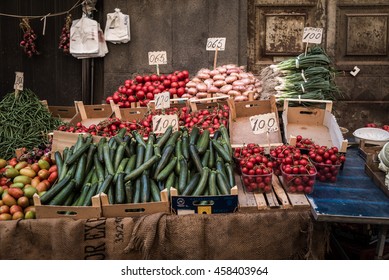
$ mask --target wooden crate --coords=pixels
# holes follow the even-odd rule
[[[254,212],[268,210],[285,210],[299,208],[309,208],[310,204],[308,200],[304,194],[288,193],[284,190],[282,183],[282,178],[279,178],[275,175],[273,175],[272,180],[272,191],[269,193],[260,193],[246,192],[244,188],[241,180],[241,176],[237,174],[235,176],[238,188],[239,208],[239,212]]]
[[[93,124],[97,124],[109,118],[113,115],[113,112],[110,104],[102,104],[88,105],[84,105],[82,101],[75,101],[75,105],[77,110],[77,114],[72,118],[70,122],[72,125],[76,125],[80,121],[84,126],[88,127]]]
[[[34,194],[33,198],[36,214],[36,219],[53,218],[65,218],[80,219],[84,219],[101,218],[101,207],[99,195],[92,196],[92,206],[60,206],[42,205],[39,195]]]
[[[104,193],[100,194],[102,213],[102,217],[108,218],[117,217],[134,217],[161,212],[170,213],[170,207],[167,189],[161,191],[161,202],[134,203],[120,204],[109,204],[108,196]]]
[[[209,94],[210,95],[206,98],[200,99],[194,99],[192,98],[188,100],[188,103],[190,108],[192,112],[197,112],[197,111],[206,109],[210,110],[221,105],[228,105],[227,99],[228,100],[229,99],[229,95],[220,94],[216,95],[218,94],[213,95]]]
[[[315,144],[323,145],[329,147],[336,146],[340,151],[345,153],[347,149],[348,141],[343,138],[342,132],[333,114],[331,113],[332,109],[332,101],[328,100],[293,99],[284,99],[284,107],[282,115],[282,119],[284,128],[284,142],[294,145],[296,142],[296,136],[300,135],[305,138],[311,138]],[[314,107],[305,107],[301,106],[293,107],[289,106],[289,101],[298,102],[320,103],[325,104],[325,109]]]

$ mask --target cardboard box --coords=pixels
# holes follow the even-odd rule
[[[316,144],[323,146],[332,147],[334,146],[338,148],[340,152],[346,152],[348,141],[344,140],[342,132],[333,114],[331,113],[332,109],[332,101],[326,100],[294,99],[286,99],[284,102],[284,107],[282,115],[284,130],[284,142],[294,145],[296,136],[300,135],[304,138],[311,138],[314,142]],[[301,106],[293,107],[289,106],[289,101],[300,102],[305,102],[325,104],[325,109],[314,107],[305,107]]]
[[[84,126],[88,127],[93,124],[97,124],[109,118],[113,115],[113,112],[110,104],[84,105],[82,101],[75,101],[76,111],[77,109],[77,114],[72,118],[70,122],[72,125],[76,125],[80,121]]]
[[[110,105],[115,117],[121,120],[126,121],[140,120],[144,117],[148,110],[148,108],[147,107],[127,108],[121,108],[111,100]]]
[[[60,206],[42,205],[39,195],[34,194],[33,198],[36,214],[36,219],[53,218],[65,218],[80,219],[84,219],[101,218],[101,207],[99,195],[92,196],[92,206]]]
[[[259,100],[239,102],[235,102],[229,98],[228,102],[230,107],[230,114],[229,127],[230,139],[232,147],[241,147],[249,143],[255,143],[265,147],[282,145],[282,139],[279,124],[278,110],[277,110],[275,98],[271,97],[269,100]],[[269,113],[274,113],[278,127],[278,130],[267,133],[258,134],[254,134],[251,127],[250,117]]]
[[[49,106],[48,108],[52,115],[60,119],[64,122],[69,122],[77,115],[77,111],[75,107],[76,106]]]
[[[187,196],[177,195],[177,191],[175,188],[171,188],[171,204],[172,210],[175,214],[179,215],[194,214],[209,214],[228,213],[232,213],[237,211],[239,206],[238,201],[238,190],[237,185],[231,189],[231,195],[205,196]]]
[[[108,218],[117,217],[133,217],[162,212],[170,213],[170,207],[169,203],[167,189],[161,191],[161,202],[134,203],[122,204],[109,204],[108,197],[104,192],[100,195],[102,211],[102,217]]]
[[[54,132],[53,130],[52,152],[52,157],[56,151],[60,151],[61,155],[65,147],[70,147],[76,144],[78,137],[79,133],[73,133],[55,130]],[[91,141],[94,143],[98,143],[102,137],[103,136],[92,136],[93,140]],[[84,133],[83,136],[84,138],[88,136],[89,135]]]
[[[228,105],[227,99],[228,101],[229,97],[230,96],[222,94],[224,95],[217,95],[208,97],[210,98],[196,99],[189,99],[188,102],[190,108],[192,112],[196,112],[197,111],[206,109],[210,110],[221,105]]]

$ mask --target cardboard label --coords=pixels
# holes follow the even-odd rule
[[[15,77],[14,90],[18,90],[21,91],[23,90],[24,80],[24,73],[22,72],[15,72]]]
[[[148,52],[148,55],[149,65],[154,65],[167,64],[167,55],[166,51],[156,51],[152,52]]]
[[[170,108],[170,93],[167,91],[159,94],[157,94],[154,96],[155,104],[155,108],[158,109],[163,109]]]
[[[207,39],[206,50],[209,51],[216,51],[216,49],[219,51],[224,51],[225,49],[226,39],[225,37],[223,38],[209,38]]]
[[[178,116],[174,114],[175,115],[163,115],[153,116],[152,120],[153,124],[153,132],[157,134],[160,133],[164,133],[169,126],[171,126],[173,127],[173,131],[177,131],[178,129]]]
[[[303,38],[302,42],[307,43],[321,44],[322,38],[323,28],[317,28],[309,27],[305,27],[304,30],[303,34]]]
[[[276,132],[279,130],[279,126],[274,112],[271,113],[263,114],[252,116],[250,118],[250,122],[253,134],[260,134],[270,132]]]

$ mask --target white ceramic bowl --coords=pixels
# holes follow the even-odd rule
[[[383,129],[378,128],[364,127],[365,128],[360,128],[356,130],[355,130],[353,134],[355,138],[357,143],[359,143],[361,139],[368,141],[369,143],[373,143],[378,145],[382,145],[389,141],[389,132]]]

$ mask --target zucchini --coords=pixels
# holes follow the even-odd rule
[[[231,146],[229,134],[227,129],[222,123],[219,128],[219,132],[220,131],[224,141],[225,141],[228,151],[229,154],[232,158],[233,152],[232,148]]]
[[[125,168],[129,160],[129,158],[125,157],[124,157],[120,163],[118,167],[115,171],[115,176],[114,174],[113,182],[116,183],[117,181],[118,176],[120,173],[124,173]]]
[[[72,191],[66,200],[64,201],[63,206],[71,206],[73,204],[76,193],[77,192]]]
[[[131,132],[133,133],[132,134],[136,141],[138,145],[142,145],[145,149],[146,148],[146,144],[142,136],[135,130]]]
[[[204,167],[201,173],[201,177],[197,186],[192,194],[194,196],[198,196],[203,194],[206,188],[209,176],[210,169],[208,167]]]
[[[201,163],[203,167],[208,167],[210,155],[210,151],[208,148],[203,155],[201,159]]]
[[[46,204],[54,198],[67,184],[71,181],[73,176],[72,175],[70,172],[68,172],[63,179],[55,184],[47,191],[42,195],[40,199],[42,204]]]
[[[149,160],[153,155],[154,151],[154,146],[155,138],[154,134],[150,134],[147,142],[145,151],[144,160],[145,161]]]
[[[64,203],[74,190],[75,188],[75,181],[76,180],[72,179],[63,187],[59,193],[55,195],[55,197],[47,204],[52,205],[63,205]]]
[[[118,145],[118,143],[116,142],[114,137],[110,137],[112,138],[109,138],[108,143],[109,148],[114,149],[112,150],[116,150],[116,149]]]
[[[163,154],[165,148],[170,145],[171,145],[175,146],[177,141],[181,135],[181,132],[179,131],[175,131],[175,132],[170,135],[172,136],[170,136],[168,141],[167,141],[165,146],[164,144],[164,147],[162,151]]]
[[[188,174],[188,168],[187,163],[184,157],[183,156],[179,159],[181,167],[179,175],[178,184],[178,193],[181,194],[185,188],[187,184]]]
[[[93,168],[94,162],[94,154],[96,153],[97,149],[97,147],[95,143],[92,143],[89,148],[87,155],[87,159],[85,169],[85,173],[87,173]]]
[[[99,140],[97,147],[98,160],[101,162],[104,162],[103,148],[105,143],[107,142],[107,138],[103,137]]]
[[[190,144],[189,149],[190,157],[195,166],[197,171],[200,173],[202,172],[203,167],[201,163],[201,160],[198,153],[197,149],[195,145]]]
[[[225,162],[227,162],[231,163],[232,159],[232,158],[229,154],[223,147],[219,142],[214,139],[211,140],[211,141],[216,152],[222,157]]]
[[[216,175],[216,171],[214,171],[212,170],[209,175],[209,180],[208,178],[209,184],[208,182],[209,188],[209,194],[212,195],[217,195],[217,190]]]
[[[98,194],[103,193],[108,194],[108,191],[111,186],[111,183],[113,179],[113,175],[109,174],[105,177],[104,181],[100,182],[100,184],[97,191]]]
[[[189,136],[189,145],[196,145],[197,143],[197,141],[200,135],[200,130],[197,126],[193,126]]]
[[[111,205],[115,203],[115,187],[111,187],[113,186],[111,184],[110,187],[109,186],[107,195],[109,203]]]
[[[108,144],[109,143],[105,143],[103,147],[103,153],[105,166],[106,170],[107,168],[108,174],[113,176],[115,173],[113,164],[111,160],[110,150],[111,150]]]
[[[136,163],[135,167],[137,168],[142,165],[142,164],[144,161],[145,151],[145,147],[143,145],[139,144],[137,145],[136,154]]]
[[[126,182],[130,180],[133,180],[139,177],[145,170],[149,170],[155,162],[157,162],[159,158],[158,156],[154,155],[147,161],[137,168],[136,168],[125,176],[124,181]]]
[[[180,139],[178,139],[175,146],[175,157],[178,159],[180,159],[182,156],[182,140]],[[180,168],[181,164],[179,160],[178,160],[177,160],[175,168],[175,173],[178,175],[180,172]]]
[[[154,177],[155,179],[162,170],[168,163],[174,151],[174,147],[173,145],[170,145],[166,146],[165,150],[162,155],[156,167],[154,174]]]
[[[82,188],[81,187],[81,192],[79,198],[78,197],[76,204],[75,202],[75,206],[82,206],[84,203],[87,195],[92,185],[92,184],[88,182],[89,183],[84,184]]]
[[[173,131],[173,127],[171,126],[169,126],[165,131],[162,136],[161,136],[158,138],[157,143],[161,149],[163,148],[166,142],[167,142],[171,135]]]
[[[83,143],[84,145],[84,139],[83,134],[78,134],[76,142],[74,145],[74,151],[78,150],[82,145]]]
[[[117,137],[123,139],[127,132],[127,129],[125,128],[121,128],[116,135],[117,136],[119,136]]]
[[[70,166],[71,165],[75,162],[84,154],[86,150],[88,150],[91,143],[84,143],[76,150],[74,152],[66,161],[66,164]]]
[[[235,181],[234,170],[233,165],[229,163],[225,163],[225,169],[227,176],[227,177],[230,187],[234,187],[235,185]]]
[[[186,160],[189,160],[189,139],[188,132],[186,131],[184,131],[182,135],[182,153]]]
[[[154,179],[158,181],[164,181],[171,173],[175,174],[174,173],[173,171],[176,165],[177,159],[176,157],[173,157],[167,165],[159,172],[157,176],[154,176]]]
[[[210,139],[210,131],[207,129],[205,129],[201,134],[198,141],[197,142],[196,147],[199,153],[200,154],[201,154],[205,153],[208,148]]]
[[[117,204],[123,204],[125,201],[125,195],[124,178],[125,174],[122,172],[121,171],[118,175],[115,185],[115,196],[114,203]]]
[[[211,141],[209,141],[209,149],[210,153],[208,165],[209,168],[213,168],[215,167],[216,155],[215,151],[214,150],[213,145]]]
[[[57,166],[57,174],[61,174],[62,169],[63,167],[63,163],[64,165],[63,159],[60,152],[55,150],[54,155],[55,162]]]
[[[138,177],[135,181],[135,188],[133,198],[133,203],[140,203],[141,199],[141,179],[139,178]]]
[[[229,195],[230,193],[229,189],[230,189],[228,185],[227,181],[223,174],[221,172],[217,171],[216,176],[217,183],[218,189],[221,195]]]
[[[125,153],[125,148],[127,145],[127,143],[126,142],[122,142],[117,148],[115,154],[113,164],[114,169],[115,173],[119,166],[119,165],[123,158]]]
[[[154,202],[158,202],[161,201],[160,191],[157,185],[154,180],[150,179],[150,192],[152,199]]]
[[[125,183],[125,189],[126,203],[132,203],[133,195],[133,190],[132,181],[129,181]]]
[[[144,172],[141,177],[141,197],[140,201],[143,202],[149,202],[150,200],[150,180],[147,174],[147,173]]]
[[[81,187],[83,182],[85,179],[85,170],[87,159],[87,155],[84,153],[80,158],[77,164],[77,166],[74,178],[75,180],[75,188],[76,190],[80,190]]]
[[[195,173],[191,178],[189,182],[186,186],[182,193],[182,195],[191,195],[195,189],[199,182],[201,177],[201,174],[199,173]]]
[[[134,153],[129,159],[125,167],[124,172],[125,174],[129,174],[130,172],[134,170],[136,163],[136,156]]]
[[[100,181],[104,181],[105,177],[104,173],[104,169],[102,163],[99,161],[98,156],[96,153],[94,156],[94,162],[96,173],[99,182]]]
[[[96,194],[98,186],[98,182],[94,182],[96,183],[92,183],[92,184],[82,204],[82,206],[91,206],[92,204],[92,197]]]

